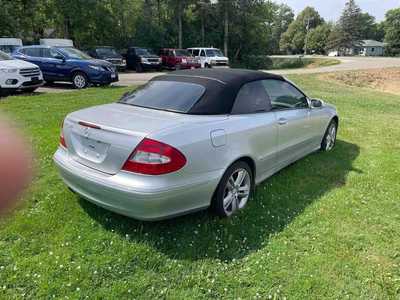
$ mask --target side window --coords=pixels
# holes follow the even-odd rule
[[[200,50],[197,49],[193,50],[193,56],[199,56],[199,51]]]
[[[264,80],[263,84],[268,94],[271,101],[272,109],[278,110],[281,109],[291,109],[308,108],[308,102],[306,96],[291,84],[285,81],[269,79],[270,80]]]
[[[27,48],[25,49],[25,53],[27,56],[34,57],[41,57],[41,48]]]
[[[201,50],[200,56],[203,57],[207,56],[206,55],[204,50]]]
[[[231,114],[248,114],[252,113],[265,112],[271,110],[271,106],[265,89],[262,81],[255,81],[246,84],[242,86],[238,93],[233,106]]]
[[[60,55],[57,51],[51,48],[42,48],[42,57],[49,58],[55,58]]]

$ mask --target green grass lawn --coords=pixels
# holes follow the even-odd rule
[[[204,212],[156,223],[144,223],[114,214],[79,199],[66,188],[57,175],[51,158],[58,144],[60,122],[67,113],[85,107],[114,101],[128,89],[122,88],[91,89],[77,92],[10,97],[0,102],[0,110],[5,111],[22,123],[27,132],[32,138],[37,160],[37,172],[35,181],[26,196],[24,206],[0,224],[0,299],[37,298],[54,298],[137,299],[246,298],[258,299],[319,299],[323,298],[400,299],[400,97],[318,80],[316,76],[290,77],[312,96],[321,98],[337,106],[341,116],[337,147],[331,153],[315,153],[283,170],[258,187],[256,196],[242,213],[230,219],[221,219]]]

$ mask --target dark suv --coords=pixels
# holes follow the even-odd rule
[[[93,58],[105,60],[111,63],[119,70],[124,71],[126,68],[126,61],[122,56],[114,47],[106,46],[100,46],[92,48],[91,48],[87,50],[87,53]]]
[[[114,66],[107,61],[94,59],[81,51],[72,47],[31,46],[18,48],[13,54],[13,57],[19,59],[27,61],[39,66],[43,74],[44,80],[49,83],[57,81],[67,81],[72,82],[73,86],[79,89],[87,87],[89,83],[103,85],[107,85],[118,80],[118,74]]]
[[[162,69],[162,63],[161,58],[154,53],[151,49],[146,48],[134,47],[129,47],[126,56],[127,68],[135,70],[138,72],[142,72],[145,70],[153,69],[160,70]]]

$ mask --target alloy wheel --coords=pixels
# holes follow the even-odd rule
[[[86,85],[86,79],[83,74],[78,74],[76,75],[75,75],[73,80],[74,84],[75,87],[79,89],[81,89],[85,87]]]
[[[329,128],[326,137],[326,143],[325,141],[326,147],[326,151],[330,151],[334,147],[336,140],[336,127],[334,123],[332,123]]]
[[[236,211],[244,208],[248,201],[250,195],[251,183],[251,177],[247,170],[243,169],[237,169],[229,178],[227,182],[224,190],[223,199],[223,208],[227,216],[231,215]]]

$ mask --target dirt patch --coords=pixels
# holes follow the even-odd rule
[[[324,74],[319,77],[325,80],[333,80],[350,86],[354,86],[359,87],[368,88],[400,95],[400,68],[392,68],[388,69],[380,69],[360,71],[343,72]]]

